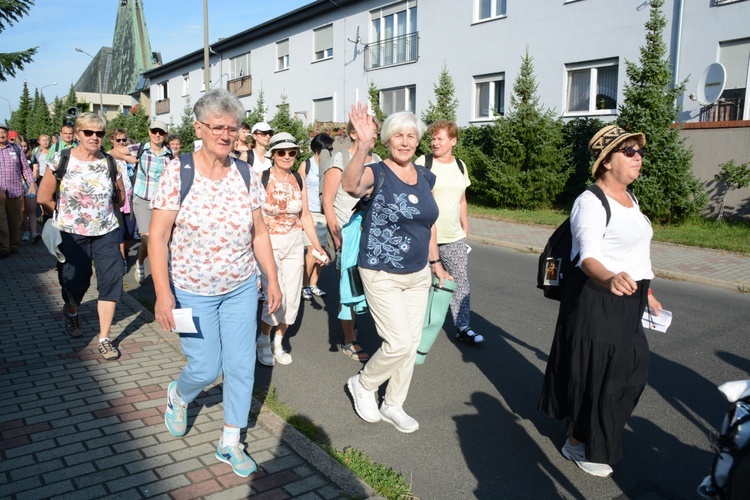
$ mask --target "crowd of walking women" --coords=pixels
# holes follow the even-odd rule
[[[394,113],[379,125],[360,102],[351,108],[345,143],[338,143],[325,133],[312,138],[312,157],[293,170],[301,150],[293,136],[261,122],[251,128],[242,123],[245,111],[237,98],[224,90],[211,90],[195,103],[195,132],[202,145],[196,152],[176,155],[181,145],[167,138],[167,125],[156,119],[149,125],[150,143],[129,145],[125,129],[111,130],[112,156],[101,153],[106,123],[92,112],[79,115],[72,130],[77,145],[54,155],[50,162],[29,162],[41,180],[38,198],[60,235],[52,239],[64,305],[65,330],[72,336],[83,335],[77,311],[90,284],[93,263],[97,270],[99,349],[105,359],[116,359],[120,354],[109,336],[116,305],[121,297],[125,243],[134,237],[133,218],[138,222],[143,240],[136,271],[138,282],[144,281],[143,259],[149,256],[156,299],[155,317],[164,330],[176,331],[175,310],[190,308],[195,331],[178,334],[186,363],[180,375],[167,389],[166,426],[175,437],[188,433],[187,407],[204,388],[223,376],[224,425],[215,458],[230,465],[235,473],[246,478],[258,468],[240,442],[240,432],[248,423],[256,359],[262,366],[287,365],[293,361],[285,333],[297,320],[301,300],[327,295],[317,284],[321,270],[342,252],[342,230],[349,222],[354,208],[364,207],[359,241],[356,272],[381,343],[375,352],[366,353],[358,343],[355,307],[339,304],[343,338],[339,348],[347,357],[365,364],[346,381],[357,415],[368,422],[386,421],[405,434],[419,430],[419,422],[405,411],[431,285],[448,279],[456,283],[450,306],[457,341],[479,345],[485,338],[471,328],[466,187],[470,184],[468,166],[452,154],[459,136],[455,122],[439,121],[429,126],[432,154],[414,158],[426,126],[411,112]],[[662,307],[651,291],[650,224],[628,187],[639,175],[646,139],[642,134],[607,125],[590,140],[595,185],[577,198],[571,214],[575,270],[567,280],[538,408],[566,422],[569,432],[561,453],[590,475],[608,476],[621,456],[620,435],[646,384],[649,348],[639,318],[646,307],[656,315]],[[35,204],[28,202],[27,232],[29,241],[37,238]],[[384,160],[372,152],[378,135],[389,153]],[[49,138],[40,138],[40,158],[47,154]],[[255,321],[259,297],[262,303],[260,326]],[[351,277],[340,268],[339,280]],[[378,390],[387,383],[382,402]]]

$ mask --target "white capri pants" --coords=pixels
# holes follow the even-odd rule
[[[273,326],[280,324],[292,325],[296,320],[301,299],[302,282],[304,267],[304,248],[301,228],[284,235],[271,234],[270,238],[277,269],[279,284],[283,295],[281,305],[273,314],[269,314],[267,302],[263,304],[262,318],[264,322]],[[268,290],[268,278],[265,272],[261,267],[261,279],[263,290]]]

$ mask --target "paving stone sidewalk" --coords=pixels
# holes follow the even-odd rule
[[[0,261],[0,437],[0,498],[38,499],[43,498],[247,498],[285,498],[326,499],[374,496],[374,491],[274,414],[266,410],[255,400],[245,442],[251,455],[258,462],[259,471],[246,479],[235,475],[229,466],[213,457],[222,427],[221,383],[208,388],[189,409],[189,433],[183,438],[174,438],[166,429],[163,419],[166,387],[179,373],[184,363],[177,338],[148,323],[153,318],[126,293],[117,308],[112,336],[122,353],[119,361],[104,361],[97,350],[96,285],[94,280],[80,310],[85,335],[77,339],[65,335],[62,319],[62,301],[53,259],[42,245],[22,244],[21,253]]]

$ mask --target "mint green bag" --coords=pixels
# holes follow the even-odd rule
[[[417,352],[415,363],[417,365],[424,364],[426,356],[436,339],[442,328],[450,303],[452,295],[456,285],[455,282],[445,279],[443,281],[443,286],[439,288],[439,279],[433,275],[432,287],[430,287],[427,308],[424,321],[422,336]]]

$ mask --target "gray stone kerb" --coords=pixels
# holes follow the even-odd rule
[[[353,497],[360,497],[364,491],[367,499],[382,499],[373,488],[338,462],[338,461],[259,401],[253,397],[252,402],[252,413],[257,414],[256,423],[266,429],[276,437],[283,441],[304,459],[349,495]],[[148,328],[157,336],[162,337],[164,333],[155,321],[155,316],[136,300],[124,292],[120,301],[135,312],[140,313],[145,323],[141,328]],[[176,342],[167,343],[180,354]]]

